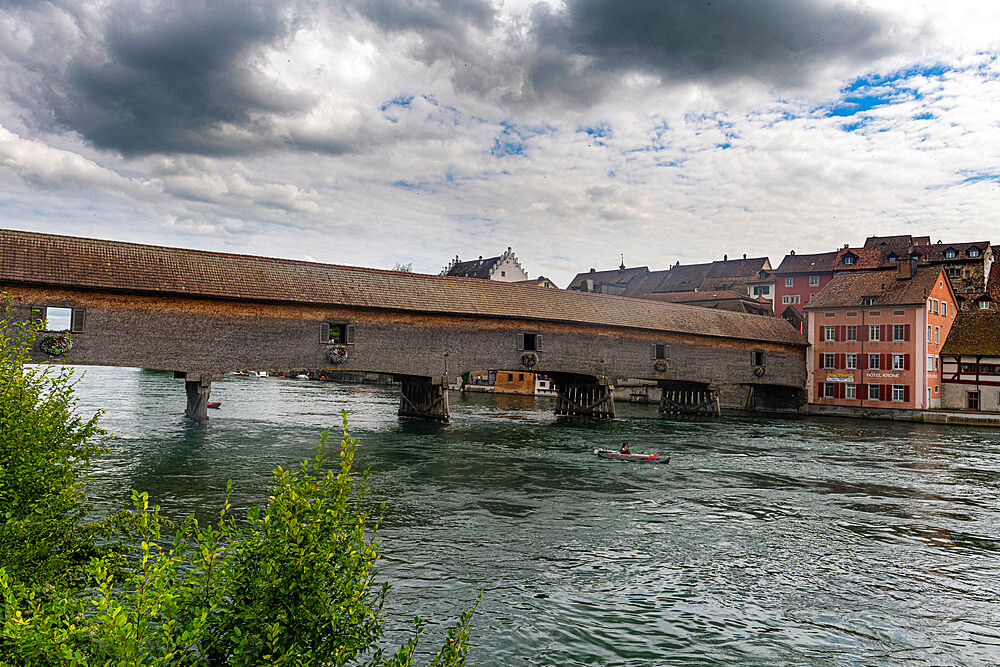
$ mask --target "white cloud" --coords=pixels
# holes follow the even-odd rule
[[[328,5],[289,23],[288,34],[248,48],[254,109],[207,125],[203,136],[236,150],[115,152],[52,120],[52,93],[68,88],[74,59],[101,44],[108,5],[88,2],[76,11],[51,5],[0,16],[0,171],[0,196],[13,205],[7,224],[24,228],[383,267],[412,262],[417,271],[436,272],[453,256],[494,255],[511,245],[528,271],[565,285],[576,271],[616,266],[623,252],[627,263],[658,267],[746,254],[769,255],[775,265],[791,247],[800,252],[821,252],[875,233],[921,233],[953,240],[1000,239],[995,222],[1000,134],[995,115],[1000,95],[996,18],[979,3],[867,3],[874,15],[891,17],[886,33],[900,48],[863,66],[846,57],[815,65],[808,79],[785,87],[752,76],[725,80],[694,77],[665,84],[660,76],[639,69],[599,81],[603,96],[575,103],[569,96],[525,99],[532,48],[530,3],[505,3],[490,29],[472,25],[451,34],[384,30]],[[861,91],[877,102],[854,116],[829,114],[853,94],[844,87],[867,74],[886,79]]]

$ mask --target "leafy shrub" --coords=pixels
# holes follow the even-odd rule
[[[16,343],[31,338],[31,331],[20,329],[4,339],[0,367],[4,406],[0,444],[0,495],[3,522],[0,526],[0,664],[35,665],[384,665],[400,667],[412,664],[424,623],[416,618],[414,636],[387,658],[377,644],[384,632],[382,609],[389,586],[376,583],[379,543],[376,538],[378,524],[369,513],[367,479],[352,470],[357,441],[349,434],[345,411],[339,457],[331,466],[326,457],[328,437],[323,435],[316,457],[293,470],[275,469],[273,495],[263,509],[252,508],[243,522],[230,517],[228,497],[216,524],[204,526],[190,517],[167,539],[166,523],[144,493],[133,492],[134,510],[111,524],[135,537],[126,555],[130,568],[122,569],[121,542],[107,542],[109,525],[86,523],[88,505],[76,478],[101,450],[97,415],[85,422],[77,418],[70,374],[25,366],[25,347]],[[470,624],[477,603],[454,624],[431,665],[464,665]],[[41,501],[30,501],[28,493],[37,493]]]

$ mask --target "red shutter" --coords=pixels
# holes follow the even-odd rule
[[[838,383],[836,393],[838,398],[842,399],[846,397],[846,383]]]
[[[824,398],[824,383],[821,381],[817,383],[817,397],[816,395],[817,400]]]
[[[886,341],[890,339],[889,334],[891,330],[890,329],[889,325],[880,325],[880,341]]]
[[[910,400],[910,386],[908,385],[904,385],[904,389],[903,398],[904,402],[909,402]]]
[[[858,365],[859,370],[867,370],[868,366],[867,361],[867,354],[859,354],[859,358]]]
[[[889,400],[890,394],[890,385],[881,384],[879,391],[879,401],[885,401]]]
[[[911,326],[910,324],[904,324],[904,338],[903,336],[904,341],[909,341],[911,336],[910,332]]]
[[[880,368],[883,370],[892,370],[892,357],[891,353],[882,353],[880,361]]]
[[[904,370],[909,371],[910,369],[910,359],[911,355],[909,354],[905,354],[903,355],[904,359]]]

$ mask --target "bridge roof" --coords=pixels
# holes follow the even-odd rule
[[[438,276],[274,258],[184,249],[0,229],[0,282],[151,294],[179,295],[236,300],[347,306],[365,308],[579,323],[592,325],[663,331],[806,346],[806,339],[782,319],[597,294],[527,286],[469,278]]]

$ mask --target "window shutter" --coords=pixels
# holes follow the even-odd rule
[[[904,324],[904,341],[909,341],[910,339],[910,331],[911,325],[909,324]]]
[[[656,360],[656,353],[657,345],[655,344],[651,344],[651,358],[652,360]]]
[[[881,359],[880,368],[883,370],[892,370],[892,357],[891,353],[881,353]]]
[[[910,359],[911,355],[909,354],[904,354],[903,357],[904,366],[904,370],[909,371],[910,369]]]
[[[824,387],[824,383],[820,381],[820,382],[817,383],[817,398],[824,398],[825,396]]]
[[[846,397],[846,383],[837,383],[837,397],[842,399]]]
[[[542,334],[539,333],[535,335],[535,351],[541,351]]]
[[[903,398],[904,402],[909,402],[910,400],[910,386],[908,385],[904,385],[903,392]]]
[[[70,331],[74,333],[79,333],[84,331],[86,314],[85,308],[73,308],[71,314],[71,322]]]
[[[330,326],[327,322],[320,325],[320,343],[329,343],[330,338],[329,330]]]
[[[889,325],[880,325],[880,340],[885,341],[890,340],[890,329]]]
[[[868,366],[867,357],[867,353],[859,353],[858,358],[858,370],[867,370]]]
[[[518,350],[524,350],[524,333],[519,333],[516,337],[516,344]]]
[[[355,325],[348,324],[345,328],[345,343],[352,346],[355,342]]]
[[[884,401],[888,400],[889,396],[890,385],[881,384],[879,391],[879,400]]]

